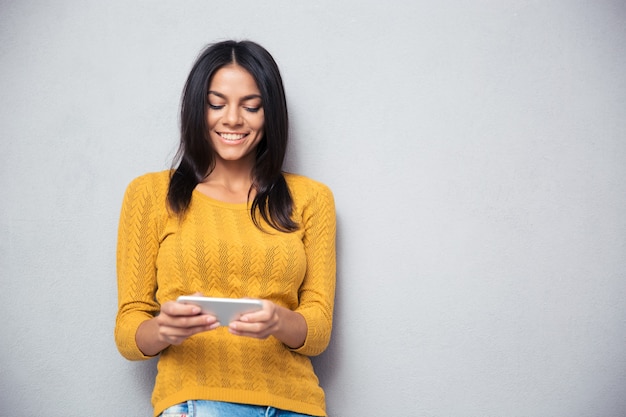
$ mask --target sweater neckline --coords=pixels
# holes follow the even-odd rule
[[[196,189],[193,190],[193,195],[198,197],[202,201],[206,202],[212,205],[221,207],[233,210],[242,210],[246,211],[249,210],[248,203],[232,203],[219,200],[213,198],[201,192]]]

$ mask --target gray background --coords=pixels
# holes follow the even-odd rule
[[[293,125],[288,168],[327,183],[335,193],[338,218],[338,286],[335,330],[331,347],[314,361],[328,398],[328,412],[334,417],[387,416],[471,417],[624,416],[626,412],[626,10],[624,1],[267,1],[20,1],[0,2],[0,193],[0,414],[38,416],[148,416],[155,362],[127,363],[117,352],[112,337],[116,309],[115,248],[117,222],[124,188],[136,175],[169,167],[178,139],[178,105],[183,82],[198,52],[206,43],[227,38],[250,38],[266,46],[276,58],[284,75]]]

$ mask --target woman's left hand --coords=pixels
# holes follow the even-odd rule
[[[230,323],[229,328],[230,333],[239,336],[244,336],[263,339],[273,336],[291,348],[297,348],[303,345],[307,334],[307,326],[303,316],[286,308],[279,306],[268,300],[262,300],[263,308],[260,310],[242,315],[239,319]]]

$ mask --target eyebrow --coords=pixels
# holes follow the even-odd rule
[[[253,94],[242,97],[240,101],[246,101],[254,99],[262,99],[261,95],[257,94]],[[208,90],[208,95],[212,94],[223,99],[224,99],[228,98],[226,96],[218,92],[212,90]]]

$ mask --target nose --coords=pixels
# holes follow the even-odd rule
[[[241,111],[239,107],[237,106],[227,106],[226,111],[224,117],[224,123],[228,125],[235,126],[241,124]]]

